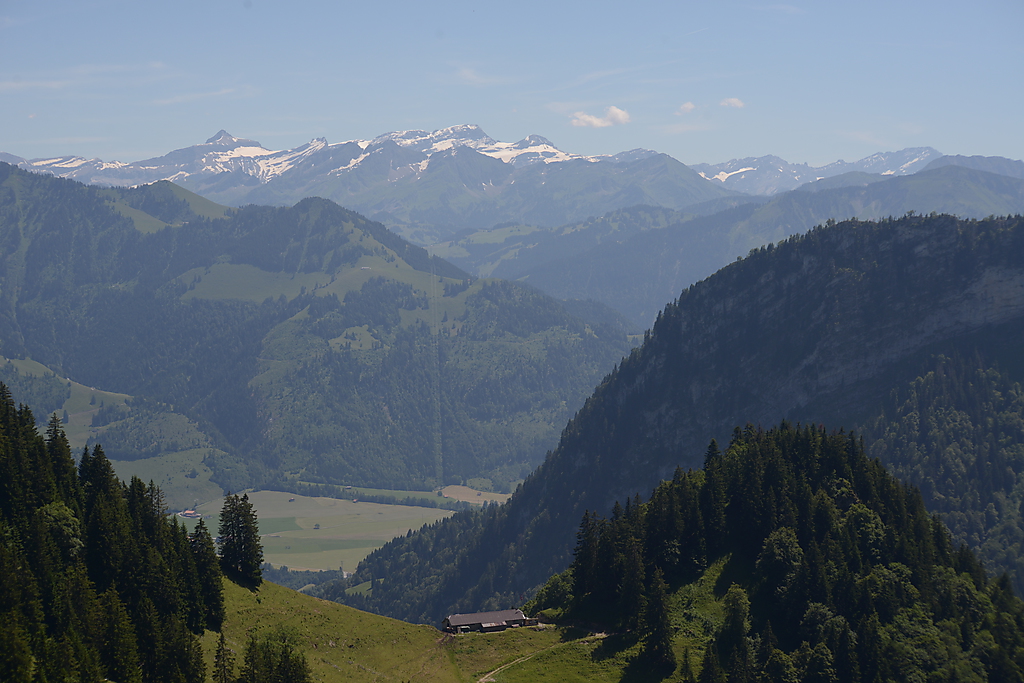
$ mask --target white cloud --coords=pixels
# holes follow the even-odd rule
[[[675,113],[677,115],[683,115],[691,112],[696,109],[696,105],[693,103],[688,101],[680,106]]]
[[[725,98],[720,102],[720,106],[727,107],[738,108],[742,108],[746,106],[744,102],[738,98]]]
[[[599,128],[628,123],[630,122],[630,115],[624,110],[614,106],[611,106],[606,109],[604,117],[599,117],[582,112],[575,112],[572,116],[571,125],[579,127],[592,127]]]

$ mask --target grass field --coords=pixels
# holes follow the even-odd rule
[[[210,481],[211,471],[203,463],[203,459],[211,449],[203,448],[162,455],[158,457],[130,461],[110,460],[118,477],[127,482],[133,475],[148,483],[152,481],[163,491],[168,509],[175,511],[186,509],[222,496],[222,490],[220,486]],[[189,477],[194,469],[196,476]]]
[[[451,515],[451,511],[420,507],[385,505],[328,498],[308,497],[273,491],[262,491],[247,494],[257,513],[264,549],[264,559],[276,567],[284,565],[297,570],[310,569],[315,570],[344,568],[351,572],[364,557],[393,538]],[[206,522],[209,528],[216,530],[223,498],[217,499],[198,506],[197,511],[212,517]]]
[[[508,683],[547,681],[554,683],[685,680],[682,664],[687,653],[692,673],[699,671],[703,653],[713,633],[720,629],[724,611],[721,601],[723,561],[712,566],[695,583],[679,588],[671,598],[672,621],[676,631],[673,644],[679,666],[674,671],[652,670],[641,655],[642,643],[629,634],[595,633],[570,626],[525,627],[492,634],[473,633],[455,636],[444,634],[431,626],[413,625],[314,598],[268,582],[252,593],[226,581],[225,597],[228,617],[223,628],[228,646],[235,651],[237,667],[249,634],[284,633],[306,657],[316,681],[398,681]],[[207,632],[203,641],[208,668],[212,666],[217,634]],[[295,501],[308,509],[317,504],[312,500]]]
[[[65,378],[63,379],[70,384],[70,395],[63,405],[62,410],[68,413],[68,421],[63,427],[73,449],[80,450],[85,444],[91,433],[90,426],[93,417],[102,405],[124,404],[129,395],[99,390]],[[21,375],[40,377],[54,372],[47,367],[31,359],[10,359],[0,356],[0,363],[5,363],[9,360]],[[48,422],[49,416],[36,414],[36,421],[44,425]]]
[[[307,659],[315,681],[327,683],[385,681],[460,682],[466,680],[444,646],[445,636],[432,627],[412,625],[310,597],[267,582],[255,594],[226,581],[225,597],[228,616],[224,626],[225,642],[235,653],[236,667],[240,666],[246,642],[251,632],[259,634],[282,632],[288,635]],[[207,632],[203,641],[207,670],[211,672],[218,634]]]
[[[286,588],[266,583],[255,593],[225,582],[225,599],[228,615],[224,627],[226,644],[234,651],[237,671],[249,634],[285,633],[306,657],[315,681],[326,683],[404,681],[467,683],[478,680],[505,665],[513,665],[504,671],[510,674],[522,665],[515,663],[539,652],[561,652],[591,641],[576,639],[588,633],[553,627],[512,629],[503,633],[450,636],[430,626],[414,625],[361,611],[301,594]],[[208,672],[212,669],[218,634],[208,631],[202,641]],[[507,680],[503,671],[494,680]],[[556,670],[565,670],[556,660]]]
[[[445,498],[473,503],[482,505],[484,501],[491,502],[501,503],[512,496],[509,494],[504,494],[480,491],[466,486],[451,485],[443,488],[442,493]]]

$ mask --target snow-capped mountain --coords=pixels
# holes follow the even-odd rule
[[[635,150],[607,156],[587,156],[565,152],[543,137],[534,134],[514,143],[496,141],[475,125],[461,125],[434,131],[413,130],[387,133],[370,140],[354,140],[330,144],[323,137],[291,150],[270,150],[253,140],[235,137],[223,130],[201,144],[179,149],[160,157],[129,163],[70,157],[25,160],[7,155],[6,160],[31,171],[48,173],[98,185],[134,185],[168,179],[222,204],[292,204],[307,196],[322,196],[381,221],[411,239],[426,243],[469,227],[479,228],[510,221],[557,225],[641,202],[679,208],[734,193],[705,181],[676,160],[649,150]]]
[[[276,151],[267,149],[255,140],[234,137],[223,129],[204,143],[173,151],[163,156],[130,163],[78,157],[59,157],[27,160],[5,154],[3,160],[37,172],[46,172],[92,184],[111,185],[132,185],[162,180],[182,183],[195,176],[206,176],[241,172],[264,184],[300,166],[325,151],[340,161],[334,168],[319,169],[322,174],[350,170],[390,141],[405,150],[418,152],[426,157],[417,170],[423,172],[435,154],[463,147],[510,164],[553,163],[577,159],[594,162],[615,159],[610,156],[586,156],[564,152],[537,134],[514,143],[496,142],[476,125],[460,125],[432,132],[417,130],[386,133],[371,140],[356,140],[331,144],[321,137],[293,149]],[[656,154],[648,150],[635,150],[630,153],[637,158]]]
[[[291,205],[308,196],[322,196],[384,223],[410,240],[429,244],[468,229],[477,230],[511,222],[553,227],[575,222],[610,211],[642,204],[677,209],[737,194],[772,195],[812,182],[857,171],[881,176],[914,174],[942,155],[932,148],[915,148],[875,154],[855,162],[840,161],[820,167],[790,163],[776,156],[737,159],[721,164],[701,164],[689,167],[664,154],[641,148],[607,156],[587,156],[563,151],[545,138],[534,134],[516,142],[497,142],[476,125],[460,125],[433,131],[416,130],[388,132],[373,139],[331,143],[320,137],[293,149],[269,150],[255,140],[234,137],[223,129],[203,143],[175,150],[163,156],[128,163],[70,156],[27,160],[0,152],[0,159],[28,170],[70,178],[90,184],[130,186],[167,179],[224,205],[252,204]]]
[[[776,156],[752,157],[731,160],[721,164],[698,164],[690,167],[707,179],[720,182],[726,187],[741,192],[758,195],[771,195],[794,189],[807,183],[852,172],[870,173],[884,176],[912,174],[920,170],[942,155],[932,147],[910,148],[894,152],[876,153],[855,162],[838,161],[821,167],[813,167],[805,163],[799,164],[790,163]]]

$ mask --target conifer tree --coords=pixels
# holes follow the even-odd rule
[[[240,497],[236,495],[228,495],[222,508],[219,528],[221,565],[225,575],[241,585],[255,590],[262,582],[262,572],[263,552],[260,540],[256,513],[246,494]]]
[[[711,642],[705,652],[700,673],[698,679],[698,683],[726,683],[726,676],[719,661],[714,642]]]
[[[205,627],[210,630],[220,631],[225,616],[225,609],[223,595],[222,572],[218,561],[214,541],[201,518],[189,538],[194,558],[199,587],[199,591],[204,612]]]
[[[235,679],[234,676],[234,653],[227,647],[224,634],[221,631],[218,641],[217,649],[215,654],[213,675],[214,683],[233,683]]]
[[[676,662],[675,654],[672,646],[672,640],[673,632],[670,618],[668,600],[668,588],[665,582],[661,568],[657,567],[654,572],[647,598],[647,607],[645,615],[645,625],[647,633],[645,652],[655,661],[664,665],[671,665],[674,669]]]
[[[100,599],[103,609],[104,630],[101,653],[107,679],[119,683],[141,683],[142,673],[139,662],[135,631],[128,614],[116,591],[112,588],[104,592]]]
[[[629,537],[623,558],[624,562],[622,583],[619,592],[620,612],[623,616],[624,627],[629,631],[639,627],[646,608],[647,601],[644,589],[645,575],[643,559],[639,542],[635,538]]]

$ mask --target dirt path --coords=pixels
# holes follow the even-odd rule
[[[495,676],[510,668],[526,661],[541,653],[565,646],[599,640],[607,637],[608,633],[598,633],[586,637],[561,643],[559,643],[518,658],[491,671],[485,674],[477,680],[477,683],[495,683]]]

